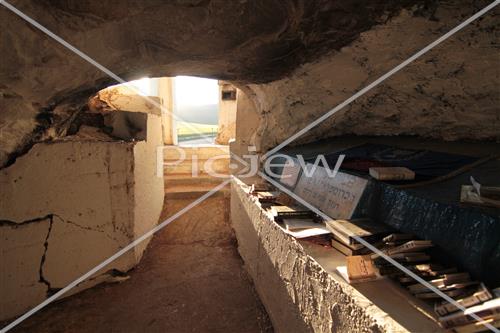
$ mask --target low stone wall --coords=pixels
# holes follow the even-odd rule
[[[441,331],[436,324],[414,310],[407,310],[409,301],[402,295],[391,295],[384,287],[390,286],[388,281],[370,285],[362,294],[359,290],[364,288],[356,288],[337,278],[323,268],[328,265],[328,259],[320,265],[308,252],[301,243],[283,232],[260,207],[255,199],[247,194],[248,187],[236,179],[232,182],[231,199],[231,219],[238,241],[238,248],[261,299],[267,310],[277,332],[400,332],[416,331],[435,332]],[[380,308],[387,309],[392,308],[397,310],[390,314]],[[364,296],[365,292],[374,296],[369,299]],[[370,299],[382,300],[376,305]]]

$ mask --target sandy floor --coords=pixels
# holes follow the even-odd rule
[[[129,273],[130,279],[122,283],[101,285],[51,305],[23,323],[11,332],[208,332],[273,332],[272,327],[265,311],[256,294],[252,284],[242,267],[243,263],[236,250],[236,242],[228,221],[228,199],[219,196],[208,200],[168,226],[154,237],[140,265]],[[174,200],[164,212],[163,217],[184,207],[191,200]]]

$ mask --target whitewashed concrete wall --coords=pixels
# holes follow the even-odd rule
[[[232,89],[236,90],[237,89],[230,84],[223,83],[219,82],[219,95],[218,130],[216,140],[217,144],[227,145],[230,139],[234,139],[236,132],[237,99],[233,100],[223,100],[222,95],[223,91],[233,90]],[[238,98],[239,91],[236,91],[236,98]]]
[[[0,285],[0,321],[21,314],[42,301],[55,289],[62,288],[152,228],[157,224],[163,205],[163,178],[156,176],[156,147],[162,144],[161,116],[147,113],[147,137],[145,141],[125,142],[102,141],[72,137],[56,142],[36,144],[27,154],[21,157],[11,166],[0,171],[0,264],[2,271]],[[69,294],[88,288],[109,278],[111,269],[127,271],[139,262],[148,243],[144,242],[74,289]]]

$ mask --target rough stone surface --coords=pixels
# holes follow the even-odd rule
[[[149,113],[152,114],[161,115],[161,110],[159,107],[161,102],[158,97],[148,96],[145,99],[143,95],[136,94],[139,92],[129,87],[120,85],[109,87],[98,92],[95,97],[89,101],[90,106],[93,102],[97,103],[96,107],[100,112],[107,111],[105,112],[120,111]]]
[[[499,11],[498,7],[468,26],[392,77],[299,138],[295,143],[311,142],[323,138],[349,134],[362,135],[410,135],[448,140],[487,140],[500,141],[500,96],[498,88],[500,84],[500,63],[498,43],[498,17]],[[480,2],[466,3],[450,1],[436,8],[431,18],[415,16],[415,11],[405,10],[385,24],[376,26],[360,35],[354,42],[314,62],[304,65],[287,78],[264,84],[249,86],[245,92],[253,101],[260,115],[259,127],[255,141],[260,151],[265,151],[277,145],[396,66],[480,9]]]
[[[408,297],[399,298],[400,303],[392,301],[390,295],[384,295],[384,291],[370,289],[362,291],[342,281],[339,276],[336,280],[324,269],[323,265],[330,265],[331,255],[320,265],[297,240],[286,234],[275,224],[270,216],[265,214],[253,198],[248,195],[248,187],[236,179],[232,184],[231,197],[231,218],[238,241],[238,249],[253,280],[257,290],[277,332],[413,332],[417,331],[428,332],[440,332],[439,326],[420,314],[413,317],[410,313],[419,311],[407,311]],[[382,301],[377,304],[363,295],[378,293]],[[389,313],[384,311],[380,308],[393,308]],[[403,320],[402,317],[411,317]]]
[[[360,1],[294,1],[290,0],[214,1],[203,0],[162,2],[154,1],[95,2],[89,1],[14,1],[10,3],[115,73],[129,80],[147,76],[195,75],[237,81],[244,83],[267,82],[284,76],[298,65],[317,58],[332,49],[340,49],[376,24],[383,23],[401,8],[418,1],[372,1],[368,3]],[[23,152],[47,130],[68,119],[74,112],[71,108],[79,109],[94,92],[115,82],[99,70],[25,22],[3,6],[0,10],[0,51],[2,58],[0,65],[0,121],[1,135],[0,166]],[[54,109],[63,102],[73,105],[68,111],[54,115]]]

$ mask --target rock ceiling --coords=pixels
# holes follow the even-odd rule
[[[10,0],[10,3],[115,73],[127,80],[145,76],[197,75],[247,83],[268,82],[282,77],[301,64],[314,59],[328,51],[349,44],[363,31],[386,20],[403,6],[409,6],[412,1],[329,1],[285,1],[279,0],[227,1],[188,0],[168,1],[73,1],[69,0],[21,1]],[[112,79],[3,7],[0,10],[0,43],[2,58],[0,69],[0,124],[1,134],[0,165],[4,165],[10,156],[22,153],[31,143],[44,137],[42,133],[54,123],[66,119],[69,115],[54,116],[54,106],[66,102],[81,103],[99,88],[115,83]]]

